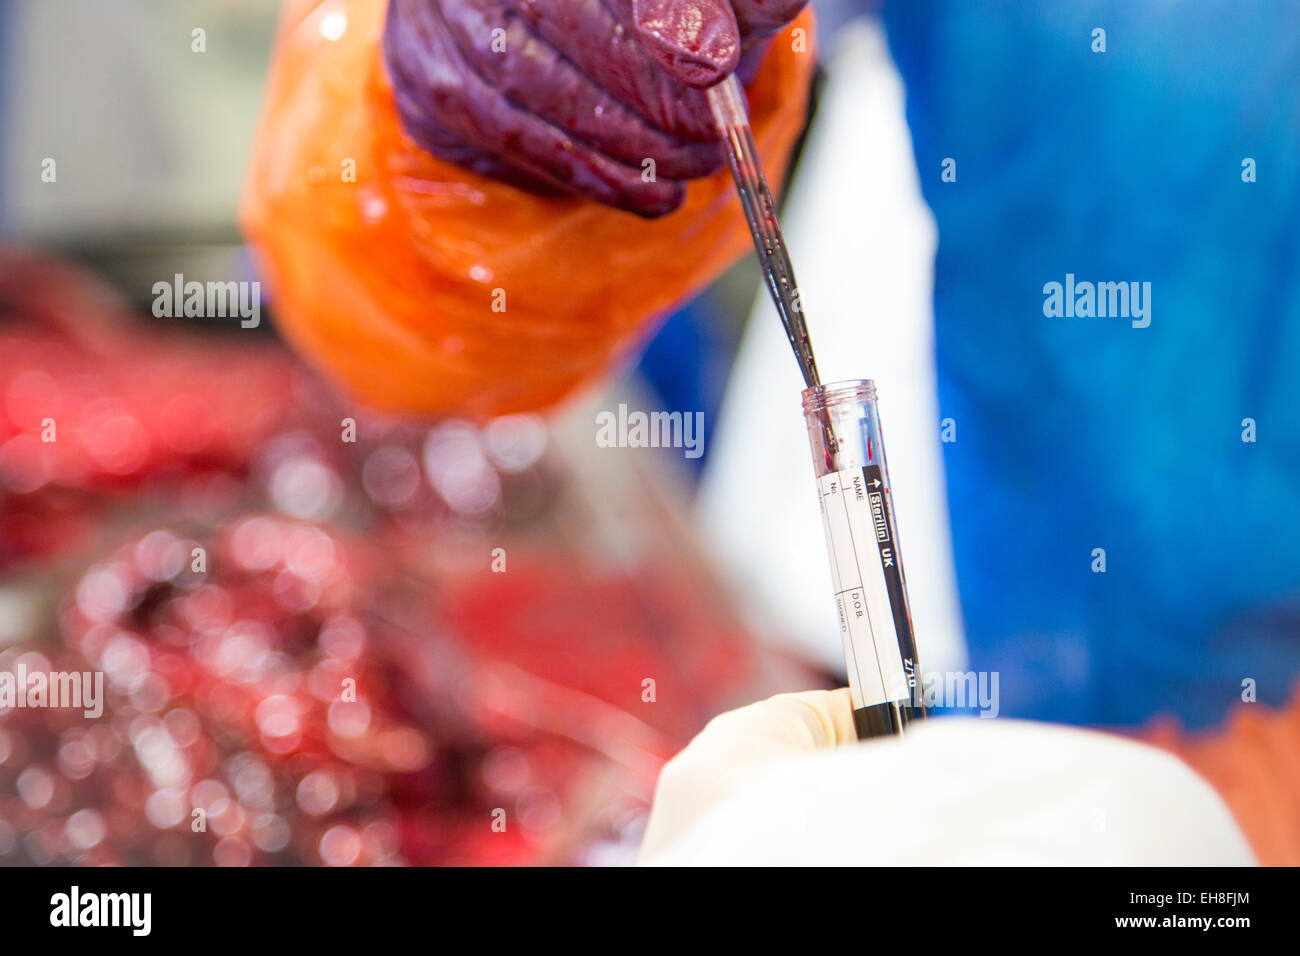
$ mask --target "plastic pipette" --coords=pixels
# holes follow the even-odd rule
[[[918,681],[920,675],[902,566],[874,385],[869,379],[821,385],[790,258],[779,225],[775,202],[761,166],[740,82],[734,75],[707,90],[711,111],[722,137],[766,284],[782,322],[806,386],[802,394],[838,611],[858,737],[901,734],[911,721],[926,716]]]

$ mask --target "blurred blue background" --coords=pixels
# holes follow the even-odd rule
[[[884,24],[907,95],[907,118],[924,196],[938,224],[934,298],[940,414],[958,423],[961,440],[943,445],[958,583],[971,668],[1001,672],[1002,714],[1075,722],[1129,725],[1166,711],[1195,727],[1219,721],[1250,679],[1261,701],[1281,704],[1300,670],[1300,405],[1295,392],[1300,363],[1300,153],[1300,6],[1274,3],[1014,3],[913,2],[884,4]],[[723,387],[707,299],[673,316],[647,351],[641,367],[671,407],[714,411]],[[1117,318],[1046,318],[1042,286],[1069,273],[1081,280],[1151,282],[1152,322],[1146,329]],[[847,11],[841,4],[821,23],[824,40]],[[945,157],[957,159],[957,182],[940,180]],[[1244,418],[1255,421],[1256,441],[1243,441]],[[1255,160],[1256,181],[1242,181],[1246,158]],[[1097,548],[1105,551],[1106,573],[1091,568]],[[1105,52],[1093,52],[1096,28],[1105,30]]]

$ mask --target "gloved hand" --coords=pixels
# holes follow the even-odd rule
[[[382,47],[405,130],[427,151],[470,169],[537,192],[569,191],[650,218],[676,210],[685,197],[684,181],[712,174],[725,162],[703,90],[739,68],[742,78],[756,65],[766,40],[796,16],[807,0],[390,0]]]
[[[642,863],[662,865],[862,865],[975,864],[1250,865],[1255,858],[1219,796],[1180,760],[1160,750],[1121,737],[1067,727],[1003,719],[945,718],[922,722],[905,737],[855,742],[848,690],[783,694],[717,717],[662,771],[641,852]]]

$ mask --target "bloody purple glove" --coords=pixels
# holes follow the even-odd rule
[[[712,174],[725,162],[703,90],[737,70],[746,78],[757,66],[765,41],[797,14],[807,0],[390,0],[382,45],[404,128],[427,151],[477,172],[547,195],[566,190],[649,218],[676,210],[685,197],[685,181]]]

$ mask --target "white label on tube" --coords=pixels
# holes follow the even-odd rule
[[[869,488],[868,481],[878,485],[880,479],[857,468],[827,474],[818,480],[821,506],[851,690],[856,708],[910,698],[910,681],[903,660],[885,568],[894,566],[894,543],[890,540],[888,518],[884,512],[882,488]]]

